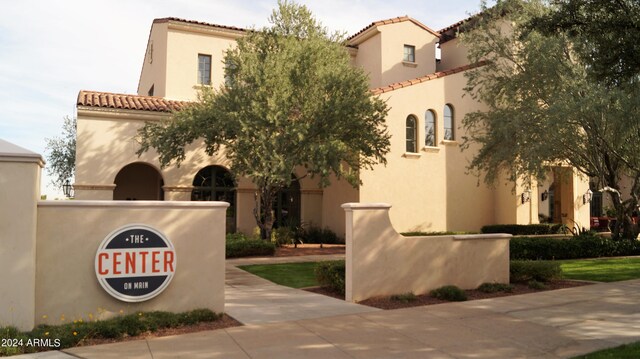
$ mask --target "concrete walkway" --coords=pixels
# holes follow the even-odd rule
[[[295,321],[297,320],[380,311],[378,309],[352,303],[322,295],[278,285],[249,273],[236,267],[240,265],[274,263],[281,263],[304,262],[337,259],[343,259],[345,255],[319,255],[317,256],[308,256],[265,258],[252,258],[228,260],[226,264],[225,305],[225,312],[245,325]]]
[[[640,340],[640,280],[570,288],[554,291],[466,302],[435,305],[388,311],[374,311],[305,319],[297,319],[293,313],[291,321],[260,324],[176,336],[70,349],[60,352],[41,353],[38,357],[50,359],[78,357],[85,358],[362,358],[565,358]],[[260,281],[250,280],[228,267],[236,278],[228,277],[228,287],[238,290],[246,284],[246,294],[251,292],[252,282],[256,286],[254,307],[264,305],[260,295],[272,295],[266,289],[272,287]],[[235,302],[237,312],[241,313],[242,303],[248,311],[254,310],[248,297],[238,297]],[[324,309],[311,306],[308,310],[320,314]],[[283,293],[274,296],[280,298]]]

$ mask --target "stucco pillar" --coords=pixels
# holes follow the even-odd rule
[[[12,325],[22,330],[30,330],[35,326],[36,249],[37,205],[40,194],[40,181],[41,169],[44,165],[44,161],[40,155],[0,139],[0,281],[4,289],[0,292],[0,326],[7,325]]]
[[[367,250],[361,247],[370,245],[371,241],[369,237],[369,233],[385,233],[393,230],[389,217],[389,211],[392,205],[385,203],[346,203],[341,206],[344,209],[346,218],[345,231],[345,242],[346,246],[345,261],[345,300],[348,302],[354,302],[354,281],[360,280],[359,273],[354,271],[354,262],[358,260],[354,254]],[[355,263],[356,268],[360,263]]]

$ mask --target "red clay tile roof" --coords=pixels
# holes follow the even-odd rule
[[[373,27],[402,22],[406,21],[410,21],[418,26],[434,35],[440,37],[439,33],[435,31],[418,21],[412,18],[405,15],[405,16],[393,18],[392,19],[382,20],[374,22],[369,25],[348,38],[347,40],[349,41]]]
[[[185,23],[201,25],[205,26],[218,28],[223,29],[244,32],[249,31],[249,30],[242,28],[231,26],[221,25],[202,22],[191,20],[187,20],[179,18],[173,17],[154,19],[152,23],[163,23],[171,21],[181,22]]]
[[[89,91],[81,90],[78,95],[77,105],[80,106],[119,109],[164,112],[170,112],[179,110],[189,104],[189,102],[168,100],[158,97],[145,96]]]
[[[470,64],[462,66],[444,71],[437,72],[421,77],[404,81],[373,89],[371,91],[372,95],[377,95],[417,84],[461,72],[478,67],[486,65],[486,61],[482,61],[474,64]]]

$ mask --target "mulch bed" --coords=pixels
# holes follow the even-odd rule
[[[78,346],[84,346],[104,344],[136,340],[186,334],[196,332],[220,329],[239,326],[243,325],[233,318],[225,314],[221,319],[211,322],[204,322],[193,325],[184,326],[175,328],[169,328],[163,329],[153,332],[148,332],[135,336],[128,336],[116,339],[90,339],[80,342]]]
[[[529,288],[526,284],[513,284],[515,289],[511,292],[484,293],[477,290],[465,290],[468,300],[474,300],[501,297],[552,290],[581,286],[591,284],[584,282],[564,280],[555,281],[547,284],[547,289],[538,290]],[[415,300],[405,302],[391,299],[390,296],[384,296],[371,298],[357,303],[386,310],[446,303],[450,302],[434,298],[426,294],[421,295],[417,295]],[[311,288],[306,288],[305,290],[316,293],[325,295],[344,300],[344,296],[321,287],[315,287]]]
[[[342,254],[346,253],[345,252],[345,245],[333,244],[323,244],[321,249],[321,244],[298,244],[296,248],[292,245],[287,245],[280,247],[276,248],[275,257],[301,256],[310,255]]]

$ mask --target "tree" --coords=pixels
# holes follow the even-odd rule
[[[638,233],[631,220],[631,213],[637,208],[640,173],[637,158],[631,155],[637,147],[639,105],[637,96],[630,96],[628,91],[594,80],[590,73],[590,64],[585,62],[572,38],[561,33],[546,34],[526,25],[534,18],[547,16],[552,10],[541,1],[514,1],[499,1],[495,8],[485,10],[470,30],[461,35],[463,42],[468,45],[470,61],[487,61],[486,65],[468,72],[467,93],[487,105],[488,110],[469,113],[462,121],[470,134],[464,141],[467,148],[472,142],[480,144],[481,148],[470,164],[470,169],[479,174],[484,172],[486,182],[493,183],[505,172],[511,181],[519,179],[529,183],[532,178],[543,179],[551,165],[569,165],[588,177],[595,178],[610,194],[619,216],[614,232],[615,237],[635,238]],[[633,183],[631,199],[623,200],[620,195],[620,180],[623,175],[631,176]]]
[[[76,119],[65,115],[62,129],[62,133],[61,137],[45,138],[46,146],[46,157],[48,165],[47,170],[48,174],[53,177],[52,183],[61,188],[64,183],[74,177],[75,169],[76,147],[76,135],[77,123]]]
[[[559,33],[570,37],[573,42],[578,48],[581,60],[589,65],[589,72],[598,79],[613,84],[619,84],[630,81],[638,82],[640,71],[640,3],[636,0],[553,0],[554,10],[542,16],[533,18],[531,22],[532,27],[549,35]]]
[[[179,163],[185,159],[184,146],[202,138],[208,155],[222,150],[231,161],[231,169],[236,175],[245,176],[253,181],[258,189],[254,216],[264,235],[269,238],[274,222],[272,203],[279,190],[289,186],[296,169],[303,169],[302,173],[296,173],[296,180],[306,176],[317,176],[321,186],[328,186],[331,174],[344,179],[355,187],[360,183],[358,171],[386,161],[390,138],[384,121],[388,110],[386,104],[369,93],[367,75],[360,69],[352,66],[341,34],[330,34],[312,15],[306,7],[283,1],[270,17],[271,27],[248,32],[246,36],[237,40],[237,48],[227,51],[225,58],[225,76],[227,84],[215,90],[204,88],[199,95],[199,101],[177,113],[170,120],[159,123],[148,123],[139,131],[141,143],[140,154],[154,147],[158,151],[161,165],[165,166],[173,162]]]

